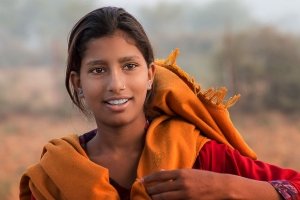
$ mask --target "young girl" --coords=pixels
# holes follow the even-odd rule
[[[154,58],[151,45],[140,23],[131,15],[121,8],[105,7],[90,12],[77,23],[70,34],[68,49],[68,59],[66,75],[66,87],[73,102],[84,112],[92,115],[97,125],[96,129],[79,136],[74,135],[52,140],[44,147],[40,162],[29,168],[22,177],[20,185],[20,199],[168,199],[300,199],[300,174],[295,171],[281,168],[256,160],[255,154],[245,143],[231,122],[226,109],[238,99],[238,95],[224,103],[225,89],[203,91],[188,75],[177,66],[175,61],[178,51],[174,51],[168,59],[154,62]]]

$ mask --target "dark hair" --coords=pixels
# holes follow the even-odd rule
[[[115,30],[120,30],[124,31],[127,35],[135,41],[135,44],[142,54],[148,66],[154,61],[154,57],[152,47],[150,42],[141,24],[130,14],[121,8],[113,7],[103,7],[90,12],[83,17],[76,23],[71,32],[69,37],[68,46],[68,53],[66,75],[65,80],[65,84],[68,92],[73,102],[81,111],[85,112],[84,105],[77,93],[70,82],[70,75],[72,71],[80,73],[81,63],[83,57],[85,52],[87,43],[92,39],[110,35],[114,34]]]

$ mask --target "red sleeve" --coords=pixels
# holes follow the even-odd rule
[[[232,174],[241,176],[252,179],[270,182],[277,191],[282,195],[284,199],[300,199],[300,173],[290,169],[285,169],[266,163],[246,157],[241,155],[238,151],[231,148],[226,145],[218,143],[215,141],[208,141],[203,147],[198,155],[198,159],[193,167],[196,168],[215,172]]]

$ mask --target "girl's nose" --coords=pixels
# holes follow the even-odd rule
[[[121,70],[112,70],[111,72],[109,81],[108,86],[108,90],[114,92],[119,92],[125,89],[126,89],[125,81],[124,80],[124,76],[123,78]]]

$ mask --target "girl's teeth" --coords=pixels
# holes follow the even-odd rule
[[[128,100],[129,99],[117,99],[119,100],[114,100],[108,101],[108,103],[114,105],[118,105],[126,103]]]

